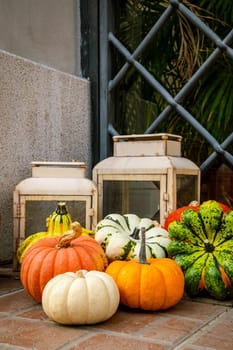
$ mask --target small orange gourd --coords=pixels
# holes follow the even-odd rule
[[[26,253],[21,266],[20,275],[21,282],[24,288],[35,300],[40,302],[42,298],[42,293],[44,288],[48,281],[58,274],[62,274],[66,272],[75,272],[79,269],[105,271],[107,264],[107,258],[102,248],[98,242],[91,237],[81,236],[82,232],[82,227],[77,221],[71,224],[72,230],[66,232],[63,236],[46,238],[40,240],[30,247]]]
[[[109,264],[106,270],[106,272],[112,276],[118,286],[120,293],[120,303],[131,308],[155,311],[156,310],[165,310],[177,304],[183,296],[184,290],[184,276],[182,271],[178,264],[173,260],[168,258],[146,259],[145,252],[145,230],[142,228],[142,243],[140,253],[139,261],[132,260],[130,261],[114,261]]]

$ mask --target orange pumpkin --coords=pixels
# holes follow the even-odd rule
[[[144,234],[142,234],[142,244],[139,262],[134,260],[128,261],[114,261],[108,265],[106,272],[112,276],[118,286],[120,293],[120,303],[131,308],[156,311],[154,310],[165,310],[177,304],[183,296],[184,290],[184,276],[182,271],[178,264],[174,260],[167,258],[148,259],[148,261],[145,259]]]
[[[55,237],[45,238],[40,240],[28,249],[21,266],[20,277],[22,284],[26,291],[37,301],[41,302],[43,289],[49,280],[55,276],[69,271],[74,272],[81,269],[88,270],[88,271],[92,270],[105,271],[107,264],[107,258],[100,244],[91,237],[81,236],[82,231],[81,226],[75,222],[72,225],[72,230],[59,237]]]

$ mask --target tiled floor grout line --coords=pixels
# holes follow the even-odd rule
[[[168,350],[179,350],[181,346],[188,342],[190,343],[190,340],[196,337],[200,334],[202,333],[213,324],[222,316],[229,311],[228,310],[228,309],[221,311],[209,319],[204,322],[192,332],[185,336],[176,343],[174,347],[167,349]]]
[[[93,336],[94,335],[86,333],[82,335],[69,341],[66,343],[56,348],[55,350],[68,350],[73,346],[75,346],[84,341],[89,339],[89,338]]]
[[[58,350],[68,350],[73,345],[77,345],[90,338],[98,334],[102,334],[108,336],[119,337],[124,338],[128,340],[135,340],[135,334],[131,333],[131,334],[103,329],[97,329],[99,328],[92,329],[88,329],[87,327],[83,327],[80,329],[88,331],[85,334],[73,339],[65,344],[55,349]],[[169,342],[156,339],[149,337],[136,336],[136,339],[141,342],[144,343],[162,344],[166,346],[169,346]]]
[[[194,303],[199,303],[215,305],[229,307],[233,307],[233,303],[232,299],[228,300],[219,300],[212,298],[197,298],[199,297],[191,298],[186,296],[182,299],[185,301],[186,301]]]
[[[52,322],[50,320],[45,318],[46,319],[41,319],[37,320],[39,319],[30,318],[22,316],[19,315],[19,313],[21,314],[21,312],[18,312],[16,313],[11,313],[10,317],[8,316],[7,316],[1,319],[3,320],[7,318],[9,319],[23,321],[30,323],[37,323],[39,321],[46,322],[44,323],[48,323]],[[25,309],[25,312],[31,311],[32,310],[30,307],[29,309]]]
[[[85,334],[72,340],[58,348],[55,350],[68,350],[73,345],[77,345],[85,340],[98,334],[103,334],[111,336],[116,336],[116,337],[120,336],[126,339],[135,339],[135,335],[139,341],[157,344],[158,340],[150,337],[146,337],[140,332],[136,332],[129,334],[122,332],[107,330],[103,328],[99,328],[92,326],[92,328],[82,326],[81,329],[87,331],[87,334]],[[180,346],[182,346],[189,340],[198,334],[204,329],[205,329],[213,323],[227,311],[227,309],[216,314],[210,319],[207,320],[200,325],[192,332],[185,336],[181,339],[175,344],[171,346],[169,342],[160,339],[159,343],[165,345],[167,350],[178,350]],[[150,328],[150,325],[146,325],[148,326],[143,327],[143,332],[146,328]],[[152,322],[151,324],[159,323],[157,319],[156,321]],[[191,318],[186,317],[187,319]],[[168,316],[164,316],[165,318]]]
[[[0,341],[0,349],[3,350],[1,349],[6,350],[36,350],[38,349],[34,348],[29,349],[24,347],[18,346],[17,347],[13,345],[5,343],[1,343]]]
[[[9,291],[9,290],[6,292],[4,292],[4,291],[0,293],[0,298],[5,297],[9,295],[9,296],[16,293],[20,292],[24,290],[23,287],[21,288],[16,288]]]
[[[163,315],[163,313],[159,312],[158,313],[159,318],[147,324],[139,330],[135,331],[135,334],[142,334],[146,331],[144,330],[150,329],[154,326],[158,326],[163,323],[164,320],[173,318],[176,319],[198,322],[200,322],[200,319],[196,318],[193,319],[191,316],[180,316],[176,314],[172,314],[168,315],[167,314]],[[220,315],[228,311],[230,307],[226,307],[226,309],[219,312],[213,315],[211,319],[203,320],[201,323],[201,325],[197,326],[195,330],[193,330],[194,333],[201,328],[210,322],[211,322],[212,318],[214,320],[220,316],[218,315]]]

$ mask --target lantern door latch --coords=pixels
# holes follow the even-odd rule
[[[169,199],[169,194],[166,192],[164,192],[163,195],[163,199],[164,201],[168,201]]]
[[[94,208],[90,208],[88,209],[87,210],[87,215],[91,217],[94,216],[95,211]]]

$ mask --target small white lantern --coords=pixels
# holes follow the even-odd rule
[[[90,180],[86,178],[86,163],[74,161],[72,162],[31,162],[31,177],[23,180],[16,186],[13,196],[13,269],[17,269],[17,263],[16,254],[19,244],[30,234],[35,233],[33,226],[35,222],[39,231],[44,231],[46,216],[56,209],[56,203],[62,201],[67,203],[68,210],[72,215],[73,221],[78,220],[82,226],[92,230],[96,226],[97,220],[97,190],[95,184]],[[50,211],[46,211],[50,205]],[[73,207],[73,213],[69,210]]]
[[[122,135],[113,137],[114,145],[114,151],[113,156],[103,160],[96,165],[93,170],[93,181],[97,184],[98,200],[98,221],[110,213],[117,213],[121,214],[132,213],[136,214],[140,217],[146,217],[158,221],[163,225],[165,219],[168,214],[175,209],[182,206],[187,205],[192,201],[200,201],[200,170],[193,162],[181,156],[181,146],[182,136],[161,133],[160,134],[140,135]]]

